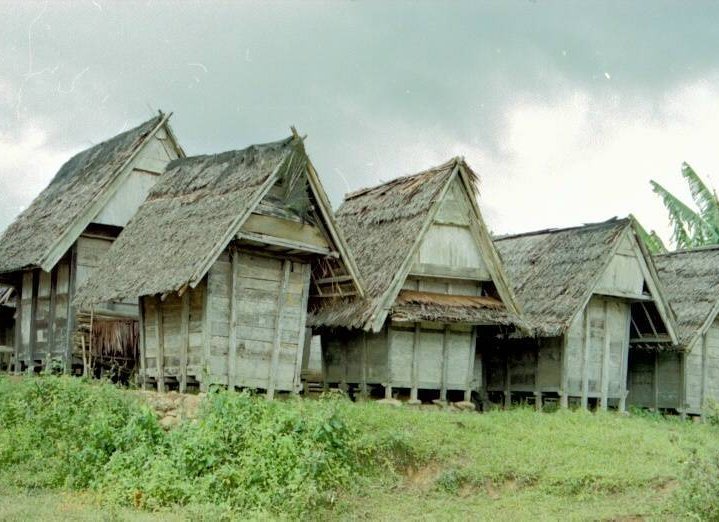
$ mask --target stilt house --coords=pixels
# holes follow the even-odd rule
[[[204,389],[213,384],[266,390],[270,398],[277,391],[299,392],[302,357],[311,337],[305,333],[308,306],[327,300],[363,295],[354,266],[335,224],[331,207],[299,135],[281,141],[218,154],[186,158],[171,163],[163,177],[111,249],[104,263],[81,291],[80,302],[89,303],[140,298],[141,320],[140,380],[145,384],[153,381],[160,391],[171,385],[184,392],[190,384]]]
[[[719,289],[719,247],[713,246],[687,251],[681,251],[655,256],[655,263],[669,302],[676,315],[678,336],[682,350],[631,350],[629,358],[629,403],[637,406],[678,411],[683,414],[700,415],[708,401],[719,401]]]
[[[396,392],[408,391],[411,400],[417,401],[421,392],[424,398],[446,400],[448,392],[468,400],[482,385],[482,361],[477,357],[475,347],[488,339],[514,330],[522,321],[518,316],[519,310],[477,204],[476,176],[462,159],[456,158],[444,164],[412,176],[401,177],[381,185],[348,194],[337,213],[337,218],[358,264],[368,297],[316,309],[311,322],[322,335],[324,380],[326,384],[357,388],[364,393],[383,392],[388,399]]]
[[[575,400],[585,408],[591,403],[605,409],[610,405],[623,410],[627,404],[627,368],[629,353],[638,348],[657,350],[676,350],[677,339],[673,316],[662,292],[652,260],[635,231],[630,218],[572,228],[534,232],[497,239],[496,243],[527,319],[536,326],[535,337],[502,341],[483,353],[486,364],[486,391],[490,399],[502,398],[507,405],[515,398],[532,399],[540,408],[543,400],[559,400],[562,407]]]
[[[0,282],[17,288],[18,295],[14,337],[17,367],[36,371],[51,361],[69,370],[81,362],[82,345],[92,345],[91,329],[101,331],[105,340],[132,336],[132,328],[138,317],[137,302],[132,300],[95,308],[94,318],[72,304],[76,288],[84,282],[147,195],[169,161],[184,155],[168,124],[169,115],[160,113],[157,117],[77,154],[64,164],[49,184],[6,230],[0,239]],[[124,365],[128,360],[127,348],[111,342],[97,341],[95,345],[95,358],[107,358],[109,363]]]
[[[13,287],[9,286],[0,285],[0,370],[5,371],[9,370],[12,360],[14,352],[14,333],[16,293]]]

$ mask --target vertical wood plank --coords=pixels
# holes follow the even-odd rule
[[[147,365],[146,354],[145,331],[145,297],[139,297],[138,300],[139,323],[138,321],[139,337],[140,381],[141,387],[143,390],[147,390]]]
[[[237,382],[237,340],[238,336],[237,313],[237,298],[236,294],[239,281],[239,254],[233,246],[230,250],[231,271],[230,269],[230,325],[229,338],[228,357],[227,374],[228,390],[234,390]]]
[[[273,348],[272,359],[269,377],[269,383],[267,391],[267,396],[269,400],[273,399],[276,385],[277,373],[278,373],[281,344],[282,318],[284,302],[290,275],[291,262],[288,260],[283,260],[283,274],[277,304],[274,338],[273,341]]]
[[[385,388],[385,399],[392,399],[392,375],[391,362],[392,340],[391,329],[386,323],[384,327],[385,339],[385,347],[387,355],[386,366],[387,376]]]
[[[568,357],[568,333],[566,330],[561,339],[561,347],[562,351],[561,356],[561,379],[560,402],[560,408],[566,409],[569,405],[569,386]]]
[[[47,338],[48,360],[52,357],[52,354],[55,350],[55,333],[56,327],[55,323],[57,291],[57,283],[58,267],[57,265],[51,270],[50,289],[50,307],[48,315]]]
[[[631,308],[628,304],[626,307],[626,312],[628,316],[626,321],[625,332],[622,347],[622,354],[620,364],[620,390],[619,411],[622,412],[626,411],[626,400],[628,393],[627,389],[628,371],[628,365],[629,347],[631,327]]]
[[[468,402],[471,401],[472,390],[474,378],[474,369],[475,355],[477,340],[477,327],[472,328],[471,341],[469,349],[467,368],[467,379],[464,397],[464,400]]]
[[[686,387],[687,383],[686,374],[686,358],[687,354],[684,352],[680,352],[680,388],[678,410],[680,414],[681,420],[685,420],[687,407],[686,406]]]
[[[421,328],[419,323],[415,323],[414,333],[413,337],[412,354],[411,382],[410,399],[412,401],[418,401],[418,384],[419,362],[420,339],[421,333]]]
[[[159,295],[155,295],[155,312],[156,316],[155,320],[156,328],[157,353],[156,374],[158,392],[164,392],[165,388],[164,375],[164,340],[163,309],[163,304]]]
[[[653,350],[654,358],[654,367],[653,390],[653,399],[654,407],[655,411],[659,412],[659,363],[658,350]]]
[[[207,392],[209,388],[210,366],[209,367],[210,355],[210,326],[208,317],[209,315],[209,275],[206,274],[201,285],[203,289],[202,310],[202,331],[203,357],[201,365],[202,369],[200,388],[201,392]]]
[[[534,373],[534,386],[535,408],[538,412],[542,410],[542,395],[540,387],[540,378],[539,380],[540,372],[540,367],[539,369],[540,360],[541,346],[539,340],[536,343],[536,353]]]
[[[368,367],[368,359],[367,336],[367,332],[362,331],[361,336],[362,336],[361,357],[361,391],[364,398],[369,397],[367,381]]]
[[[707,384],[708,364],[707,366],[708,349],[707,340],[708,336],[708,332],[702,336],[702,356],[701,363],[702,367],[701,382],[700,404],[701,418],[704,419],[705,402],[707,397],[706,388],[707,388]]]
[[[34,269],[32,273],[32,289],[30,318],[30,330],[29,347],[28,368],[30,373],[34,373],[36,353],[37,337],[37,311],[38,303],[39,281],[39,269]]]
[[[65,372],[69,374],[72,370],[74,347],[74,337],[76,325],[76,311],[75,307],[72,303],[75,298],[77,266],[77,242],[75,242],[70,249],[70,256],[68,262],[68,283],[67,306],[67,314],[66,318],[67,324],[65,346]]]
[[[187,370],[188,362],[189,340],[190,301],[190,293],[192,290],[188,289],[182,294],[181,313],[180,346],[180,372],[179,393],[185,393],[187,388]]]
[[[306,326],[307,322],[307,312],[309,295],[309,291],[311,279],[311,268],[309,264],[303,264],[302,268],[303,282],[302,297],[300,309],[299,334],[295,364],[293,383],[294,393],[299,393],[302,388],[301,375],[304,360],[305,350],[309,351],[309,343],[305,341],[308,336],[311,343],[311,331],[307,332]]]
[[[584,337],[582,355],[582,376],[581,399],[581,407],[584,409],[588,409],[588,384],[589,378],[588,357],[591,340],[591,325],[589,317],[589,303],[584,311]]]
[[[440,396],[440,401],[447,401],[447,373],[448,375],[447,360],[451,333],[450,332],[449,325],[445,325],[443,334],[442,357],[441,377]]]
[[[14,373],[19,376],[21,369],[21,363],[20,363],[22,348],[22,276],[20,276],[20,283],[15,287],[16,297],[15,325],[14,330],[14,347],[15,351],[14,356]]]
[[[610,378],[609,371],[611,340],[609,324],[609,314],[607,301],[605,300],[603,304],[604,318],[604,335],[603,354],[601,374],[601,400],[600,409],[606,411],[608,408],[608,403],[609,381]]]

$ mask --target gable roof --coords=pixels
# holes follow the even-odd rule
[[[30,267],[40,267],[49,272],[65,251],[59,252],[58,247],[76,239],[109,199],[119,185],[117,181],[127,165],[156,131],[165,124],[171,115],[160,114],[136,127],[81,152],[75,155],[62,166],[50,183],[16,219],[5,231],[0,238],[0,273],[12,272]]]
[[[628,231],[632,234],[644,263],[642,267],[645,279],[671,338],[676,340],[673,318],[657,277],[652,259],[637,237],[632,218],[613,218],[608,221],[561,229],[550,229],[496,238],[495,241],[512,283],[523,307],[527,320],[534,324],[539,335],[550,336],[562,335],[569,326],[576,315],[583,309],[618,248],[622,235]]]
[[[251,146],[246,149],[180,159],[171,162],[138,211],[112,246],[98,268],[78,293],[77,303],[81,305],[177,291],[188,286],[196,287],[212,264],[235,236],[244,222],[273,185],[281,179],[292,179],[304,170],[320,207],[328,206],[328,202],[310,165],[301,138],[296,135],[277,142]],[[324,220],[325,225],[360,293],[361,287],[352,271],[354,263],[347,255],[344,241],[331,220]],[[323,215],[332,211],[321,207]]]
[[[517,320],[517,305],[477,206],[476,175],[461,158],[454,158],[448,162],[413,175],[397,178],[386,183],[347,194],[336,215],[358,265],[366,292],[366,298],[352,300],[339,305],[314,311],[310,322],[316,325],[379,330],[390,312],[410,269],[411,260],[453,180],[460,179],[469,195],[476,223],[485,240],[483,248],[488,265],[503,302],[502,313]],[[485,307],[485,316],[492,315],[490,309],[495,307]],[[443,315],[437,311],[436,320]]]
[[[702,335],[714,321],[719,311],[719,245],[701,248],[667,253],[655,256],[655,262],[659,277],[671,306],[675,312],[679,341],[683,346],[689,350],[698,337]]]

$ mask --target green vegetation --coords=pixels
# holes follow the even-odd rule
[[[681,172],[690,189],[697,210],[693,209],[655,181],[650,182],[655,193],[659,195],[668,211],[673,230],[672,238],[675,242],[678,249],[685,249],[699,246],[719,243],[719,201],[715,192],[708,187],[687,163],[683,163]],[[645,239],[648,247],[654,252],[663,250],[663,246],[653,230]]]
[[[196,417],[167,432],[160,427],[155,415],[136,395],[104,383],[91,383],[64,377],[0,378],[0,506],[0,518],[40,517],[55,508],[73,518],[89,520],[97,510],[110,519],[188,518],[197,519],[290,517],[400,519],[490,517],[497,519],[593,519],[641,515],[717,517],[719,492],[719,427],[644,414],[630,415],[562,411],[540,414],[525,408],[477,414],[386,407],[375,403],[354,404],[339,397],[310,400],[269,401],[246,394],[222,392],[208,395]]]

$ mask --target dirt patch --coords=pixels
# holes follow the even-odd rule
[[[195,418],[198,413],[200,404],[203,399],[205,394],[183,394],[173,391],[165,393],[159,393],[152,391],[137,391],[138,396],[150,406],[157,413],[161,426],[166,429],[170,429],[178,425],[182,420]]]
[[[428,491],[434,487],[439,476],[441,475],[442,469],[437,463],[432,463],[421,467],[409,467],[405,473],[407,486],[422,491]]]

